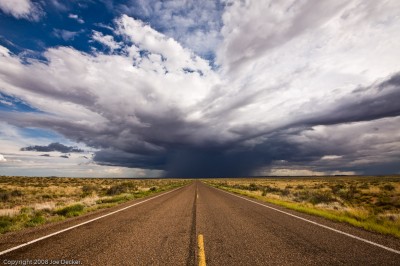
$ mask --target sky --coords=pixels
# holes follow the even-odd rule
[[[226,177],[284,175],[377,175],[400,174],[400,1],[348,0],[217,1],[171,0],[84,0],[65,1],[57,0],[0,0],[0,175],[103,177]]]

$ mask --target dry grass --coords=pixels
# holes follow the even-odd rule
[[[0,176],[0,234],[50,222],[62,220],[66,218],[79,215],[102,208],[107,208],[135,198],[139,198],[187,184],[190,180],[168,179],[104,179],[82,178],[37,177],[32,177]]]
[[[226,190],[260,199],[272,203],[303,212],[324,217],[335,221],[344,222],[372,231],[395,236],[400,238],[400,176],[384,176],[380,177],[331,177],[275,178],[241,179],[213,179],[205,180],[206,183]]]

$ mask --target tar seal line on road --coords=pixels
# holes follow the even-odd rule
[[[386,250],[400,255],[400,251],[368,240],[348,233],[338,230],[333,228],[301,217],[284,211],[278,209],[249,199],[228,192],[221,189],[214,188],[220,191],[224,192],[228,194],[259,205],[273,210],[287,215],[304,221],[321,227],[349,237],[375,246]]]
[[[198,196],[197,187],[197,181],[195,184],[196,186],[193,204],[192,209],[192,218],[190,236],[189,256],[188,256],[186,265],[196,265],[196,256],[197,254],[195,246],[196,241],[197,229],[196,225],[197,215],[197,200]]]
[[[118,210],[112,212],[93,219],[81,223],[61,230],[45,236],[35,239],[9,249],[0,252],[0,256],[10,252],[21,248],[40,241],[51,237],[84,225],[117,213],[146,202],[165,195],[182,188],[183,187],[180,187],[164,193],[153,197],[128,206]]]

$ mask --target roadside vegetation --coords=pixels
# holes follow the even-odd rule
[[[28,227],[32,227],[47,223],[64,220],[64,219],[77,216],[100,209],[111,207],[130,200],[145,197],[157,193],[185,185],[190,180],[168,179],[104,179],[82,178],[37,177],[36,177],[0,176],[0,234]]]
[[[400,176],[384,176],[380,177],[329,177],[289,178],[237,179],[214,179],[202,180],[209,185],[235,193],[255,198],[267,202],[312,215],[321,216],[334,221],[347,223],[371,231],[394,236],[400,238]]]

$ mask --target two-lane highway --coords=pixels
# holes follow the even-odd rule
[[[147,199],[141,203],[104,217],[6,253],[0,256],[0,261],[4,263],[19,260],[77,260],[83,265],[194,265],[199,264],[198,239],[202,239],[205,261],[208,265],[399,265],[400,259],[400,241],[394,238],[382,236],[344,225],[339,225],[329,221],[300,214],[291,217],[292,212],[288,212],[281,208],[275,210],[265,206],[272,205],[256,203],[211,187],[196,181],[190,185],[156,197]],[[21,232],[0,237],[0,250],[5,250],[45,235],[32,232],[32,238]]]

